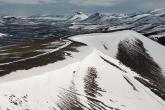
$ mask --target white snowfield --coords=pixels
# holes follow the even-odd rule
[[[0,37],[6,36],[6,34],[0,33]]]
[[[118,46],[119,42],[123,40],[128,39],[132,40],[137,39],[141,40],[143,43],[145,48],[151,57],[153,57],[153,58],[163,70],[164,72],[165,70],[165,62],[164,64],[165,57],[164,59],[165,53],[165,47],[157,43],[134,31],[127,30],[125,31],[109,33],[105,34],[106,33],[89,34],[85,35],[80,35],[72,37],[71,39],[77,41],[82,42],[99,50],[105,54],[106,54],[112,57],[116,57],[116,55],[118,51]],[[108,49],[106,50],[103,45],[104,45],[110,49]]]
[[[68,57],[63,61],[55,62],[54,64],[50,64],[46,66],[35,68],[28,70],[14,72],[1,78],[0,91],[0,110],[165,110],[165,103],[164,101],[135,79],[134,76],[138,76],[138,74],[132,71],[127,67],[123,65],[117,60],[114,57],[117,52],[117,46],[120,41],[124,39],[133,39],[137,37],[141,40],[146,43],[144,45],[148,51],[157,62],[163,67],[165,67],[161,58],[165,52],[165,48],[162,46],[150,40],[135,32],[129,31],[121,31],[121,32],[98,34],[81,35],[72,37],[71,39],[77,41],[82,42],[88,45],[88,46],[78,48],[80,52],[72,54],[73,57]],[[10,79],[14,73],[14,77],[21,77],[18,79],[16,78]],[[109,49],[106,49],[101,45],[103,44]],[[28,76],[29,73],[32,76]]]

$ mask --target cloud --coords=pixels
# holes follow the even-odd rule
[[[46,13],[55,15],[58,14],[69,14],[78,11],[83,11],[88,13],[103,12],[109,12],[114,13],[112,12],[125,13],[130,13],[138,11],[145,11],[154,9],[159,8],[164,8],[165,4],[165,0],[0,0],[0,13],[3,13],[11,15],[30,15],[39,14],[43,13],[44,15]]]
[[[56,0],[0,0],[0,3],[3,4],[36,4],[49,3],[56,3]]]
[[[69,0],[69,2],[74,4],[81,5],[90,5],[103,6],[107,6],[112,5],[121,0]]]
[[[104,6],[108,6],[113,4],[121,0],[0,0],[1,5],[2,3],[5,4],[40,4],[45,3],[43,4],[56,3],[69,3],[79,5],[89,5]]]

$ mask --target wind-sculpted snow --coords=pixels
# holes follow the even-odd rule
[[[151,90],[152,91],[163,99],[165,99],[164,95],[165,93],[165,80],[164,69],[165,71],[164,59],[163,55],[165,55],[165,48],[160,45],[159,45],[139,34],[135,33],[131,31],[124,31],[120,32],[115,32],[111,34],[100,34],[80,35],[76,37],[71,38],[77,40],[75,41],[80,41],[94,47],[103,52],[113,57],[115,57],[122,63],[140,75],[140,77],[136,77],[137,81],[138,80],[146,86],[150,88]],[[109,61],[104,60],[107,62]],[[121,69],[118,67],[117,67],[117,68]]]
[[[98,76],[97,71],[95,67],[88,67],[87,74],[84,78],[84,89],[85,95],[79,94],[78,94],[76,89],[74,80],[73,80],[71,85],[72,85],[69,89],[69,90],[62,88],[62,91],[58,97],[60,98],[60,102],[57,103],[57,105],[60,109],[65,110],[82,110],[86,109],[88,110],[93,109],[95,110],[100,109],[104,110],[109,109],[120,110],[116,108],[114,108],[104,104],[104,102],[97,100],[97,96],[102,96],[102,93],[100,92],[107,92],[101,89],[97,83],[96,79],[97,79]],[[82,101],[82,98],[84,98],[88,101],[83,104]],[[76,74],[75,70],[73,73]]]
[[[60,69],[52,71],[47,72],[44,74],[37,76],[19,80],[15,81],[7,82],[0,84],[0,90],[1,88],[0,97],[0,106],[2,110],[21,110],[25,109],[34,110],[83,110],[138,110],[147,110],[145,109],[156,110],[154,109],[164,110],[165,106],[164,107],[164,102],[160,99],[147,88],[141,84],[133,77],[136,74],[123,65],[120,64],[118,60],[105,55],[98,50],[94,50],[82,60],[66,66]],[[106,60],[114,64],[113,66],[105,61]],[[121,66],[119,67],[126,71],[124,72],[116,67]],[[37,72],[36,68],[30,71]],[[45,67],[39,67],[42,68],[47,68]],[[25,70],[21,73],[26,72]]]
[[[135,41],[125,40],[121,41],[119,44],[118,48],[117,59],[118,59],[124,64],[129,67],[134,71],[141,75],[141,76],[149,81],[149,82],[146,81],[142,79],[137,77],[138,81],[139,80],[147,86],[149,86],[151,90],[157,94],[165,100],[165,76],[163,76],[161,68],[158,65],[149,54],[148,54],[146,49],[145,49],[142,41],[138,39],[135,39]]]
[[[0,78],[0,109],[5,110],[165,110],[165,102],[158,93],[164,94],[164,77],[162,73],[165,70],[161,69],[162,63],[155,59],[155,55],[160,54],[160,52],[153,54],[150,43],[155,47],[163,50],[164,47],[154,42],[135,32],[129,31],[121,31],[121,32],[93,34],[86,35],[74,36],[68,39],[64,39],[52,41],[52,40],[44,43],[43,50],[35,47],[34,51],[46,53],[44,59],[41,57],[32,58],[31,63],[28,63],[26,59],[23,64],[34,67],[30,68],[17,68],[19,70],[10,72],[6,75]],[[45,50],[46,47],[56,50],[54,52]],[[59,57],[66,58],[61,60],[55,60]],[[125,63],[125,57],[127,56],[128,63]],[[41,62],[35,63],[38,59],[42,60]],[[144,64],[139,61],[139,60],[143,60]],[[45,65],[42,61],[47,62]],[[14,64],[20,63],[18,61]],[[56,55],[59,51],[60,54]],[[49,56],[53,54],[50,58]],[[48,43],[52,44],[47,45]]]
[[[127,39],[131,41],[135,41],[137,39],[141,40],[143,43],[144,47],[149,55],[150,55],[153,59],[158,65],[162,70],[164,74],[165,68],[165,64],[163,58],[164,60],[165,50],[164,46],[161,45],[153,41],[138,33],[133,31],[123,30],[125,31],[120,31],[109,33],[101,33],[80,35],[70,38],[76,41],[82,42],[86,44],[95,48],[96,48],[101,51],[105,54],[109,55],[113,57],[117,57],[116,56],[118,52],[118,48],[120,41],[122,41]]]

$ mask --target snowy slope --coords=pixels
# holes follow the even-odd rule
[[[142,44],[139,44],[140,40],[143,42],[144,46],[147,51],[154,59],[159,65],[164,67],[163,64],[161,65],[163,58],[161,55],[156,59],[156,55],[164,54],[164,47],[154,42],[135,32],[129,31],[121,31],[121,32],[98,34],[92,34],[75,36],[69,39],[80,42],[87,44],[88,45],[77,48],[79,52],[78,53],[74,53],[68,50],[67,52],[70,52],[71,56],[67,56],[65,60],[56,62],[45,66],[34,68],[27,70],[22,70],[14,72],[0,78],[0,108],[3,110],[25,110],[23,109],[32,110],[165,110],[165,103],[163,99],[154,92],[152,92],[153,90],[140,81],[145,81],[151,83],[150,81],[155,81],[151,77],[143,75],[137,72],[122,61],[119,56],[120,51],[120,46],[130,46],[129,48],[136,51],[138,53],[132,53],[128,54],[134,56],[139,55],[138,52],[141,52],[141,48]],[[160,78],[160,83],[156,83],[158,87],[162,87],[161,91],[164,91],[164,86],[161,85],[165,83]],[[135,42],[137,37],[139,42]],[[142,55],[146,56],[146,54],[142,52]],[[133,57],[137,60],[138,57]],[[121,51],[124,51],[123,47]],[[161,62],[159,60],[162,57]],[[123,54],[126,56],[127,54]],[[149,77],[150,79],[146,79]]]
[[[165,99],[164,95],[165,91],[165,67],[164,60],[165,50],[164,46],[161,45],[155,42],[136,32],[132,31],[123,31],[119,32],[110,33],[104,34],[106,33],[95,34],[81,35],[73,37],[70,39],[77,41],[82,42],[88,45],[96,48],[101,51],[105,54],[117,59],[123,64],[130,68],[133,71],[139,74],[142,78],[140,78],[136,77],[137,80],[142,83],[146,86],[152,91],[156,94]]]
[[[103,54],[97,50],[93,50],[91,53],[80,62],[73,63],[66,66],[60,69],[53,71],[47,72],[43,75],[21,80],[1,84],[0,87],[1,91],[0,96],[0,105],[2,110],[6,109],[19,110],[26,109],[39,110],[43,110],[62,109],[66,110],[97,109],[105,109],[109,110],[113,109],[118,110],[120,109],[125,110],[144,110],[148,109],[153,110],[160,109],[158,110],[163,110],[165,109],[164,105],[165,103],[148,89],[134,79],[133,76],[136,75],[127,68],[123,66],[116,60]],[[103,60],[103,58],[111,62],[116,66],[114,66],[109,64]],[[117,69],[116,65],[119,66],[124,70]]]
[[[6,34],[0,33],[0,38],[8,35]]]
[[[110,56],[115,57],[118,51],[118,45],[120,41],[127,39],[132,40],[136,39],[140,39],[143,42],[144,46],[148,52],[153,58],[161,67],[165,72],[165,64],[163,60],[165,55],[165,47],[153,41],[138,33],[133,31],[125,30],[127,31],[125,31],[110,33],[105,34],[105,33],[90,34],[84,35],[80,35],[70,38],[73,40],[85,43],[86,44],[96,48],[101,51]],[[106,49],[105,50],[105,45],[108,48]]]
[[[73,22],[74,21],[75,22],[87,19],[88,17],[89,16],[82,12],[76,12],[76,13],[69,17],[67,21],[72,21]]]

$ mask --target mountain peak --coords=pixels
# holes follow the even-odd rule
[[[81,15],[82,14],[86,14],[83,12],[75,12],[75,14]]]
[[[84,20],[88,18],[88,15],[82,12],[75,12],[73,15],[68,18],[68,21],[79,21]]]

